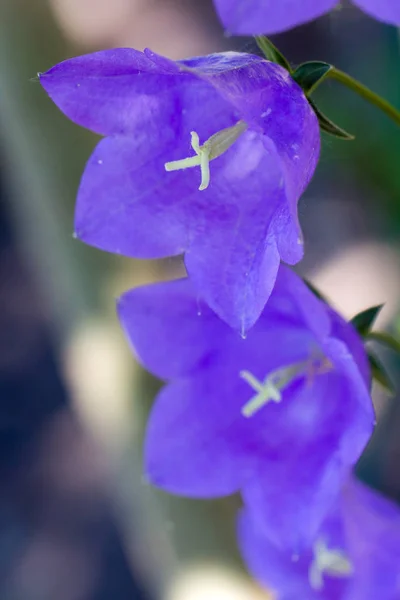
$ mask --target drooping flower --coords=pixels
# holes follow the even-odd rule
[[[257,56],[230,52],[175,62],[147,51],[143,53],[132,49],[116,49],[75,58],[59,64],[40,76],[41,83],[57,106],[73,121],[107,137],[99,143],[87,165],[78,194],[75,223],[76,234],[81,240],[105,250],[139,258],[158,258],[184,253],[187,270],[199,293],[219,316],[232,326],[244,332],[256,321],[272,290],[280,260],[293,264],[303,257],[303,242],[297,214],[297,202],[312,176],[318,159],[320,143],[318,121],[303,92],[284,69]]]
[[[351,475],[345,482],[338,501],[330,512],[310,545],[299,556],[275,547],[260,527],[255,515],[248,508],[239,515],[237,532],[239,545],[244,559],[250,571],[261,584],[274,591],[278,600],[365,600],[398,600],[400,594],[400,507],[364,484]]]
[[[253,35],[278,33],[292,28],[313,20],[327,13],[339,4],[338,0],[214,0],[217,11],[225,28],[232,34],[238,34]],[[354,4],[371,16],[379,20],[396,26],[400,26],[400,2],[396,0],[351,0]]]
[[[341,514],[336,504],[334,508],[328,515],[315,538],[299,555],[276,547],[268,538],[259,524],[255,514],[249,509],[242,510],[239,515],[237,527],[238,542],[244,560],[250,572],[261,584],[274,593],[277,600],[342,600],[355,570],[348,554]]]
[[[190,279],[157,284],[132,290],[123,295],[118,306],[119,317],[128,338],[143,365],[156,375],[169,381],[156,400],[149,421],[145,445],[145,470],[150,481],[161,488],[177,494],[202,498],[222,496],[241,491],[244,500],[258,517],[267,533],[276,544],[298,550],[315,533],[338,492],[343,477],[358,458],[371,433],[374,418],[369,389],[368,363],[360,340],[352,327],[312,294],[302,281],[286,267],[281,267],[274,290],[260,318],[244,339],[224,323],[200,300]]]

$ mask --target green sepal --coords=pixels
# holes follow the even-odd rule
[[[382,345],[391,350],[392,350],[400,355],[400,341],[389,334],[384,332],[368,332],[366,336],[366,341],[374,341],[378,342]]]
[[[332,67],[332,66],[327,63],[319,61],[312,61],[300,64],[292,74],[293,78],[303,90],[307,97],[309,96],[327,76]]]
[[[388,391],[393,396],[396,392],[394,384],[381,363],[371,351],[368,351],[367,354],[371,370],[372,379],[376,381]]]
[[[364,338],[369,334],[372,327],[377,317],[383,306],[383,304],[371,307],[359,313],[352,318],[350,322],[353,326],[358,332],[360,336]]]
[[[312,293],[319,299],[327,304],[329,304],[329,303],[325,296],[307,279],[303,278],[303,281],[307,286]]]
[[[265,36],[255,36],[255,40],[259,48],[262,52],[266,59],[279,65],[286,69],[291,75],[293,72],[289,62],[270,40],[270,39]]]
[[[349,133],[334,123],[327,117],[323,114],[312,100],[308,98],[309,103],[313,109],[318,119],[320,128],[323,131],[328,134],[347,141],[354,140],[355,136]]]

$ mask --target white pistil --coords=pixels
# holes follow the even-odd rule
[[[314,546],[314,559],[310,565],[308,574],[310,586],[317,591],[323,589],[324,583],[323,578],[325,574],[331,577],[342,578],[346,578],[351,576],[353,572],[353,566],[344,552],[339,549],[329,549],[323,540],[317,540]]]
[[[241,413],[246,417],[251,417],[267,403],[272,402],[279,403],[282,399],[281,391],[294,381],[297,377],[305,377],[308,385],[311,384],[316,376],[330,371],[333,367],[332,363],[325,357],[318,356],[313,353],[309,359],[277,369],[266,376],[265,380],[259,381],[249,370],[242,370],[239,374],[241,378],[245,380],[256,393],[243,407]]]
[[[169,172],[199,166],[201,171],[201,182],[199,190],[203,190],[207,188],[210,182],[210,171],[209,162],[218,157],[228,150],[247,128],[247,124],[242,120],[232,126],[221,130],[213,135],[201,146],[198,134],[194,131],[191,132],[191,146],[195,153],[194,156],[178,160],[165,163],[165,169]]]
[[[259,410],[266,404],[271,401],[278,403],[282,400],[281,390],[285,387],[299,374],[301,374],[307,363],[304,360],[303,362],[276,370],[267,376],[264,381],[260,381],[250,372],[246,370],[240,371],[240,375],[253,389],[257,394],[246,403],[242,409],[243,416],[250,417]]]

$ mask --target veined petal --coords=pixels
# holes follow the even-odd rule
[[[255,133],[247,132],[227,155],[225,165],[221,167],[219,180],[209,186],[213,196],[209,209],[213,216],[213,228],[209,228],[207,219],[186,252],[185,263],[189,274],[207,302],[223,320],[243,334],[253,325],[259,316],[273,288],[280,261],[274,238],[268,233],[277,206],[286,200],[281,183],[281,162],[272,143],[268,154],[264,145]]]
[[[395,26],[400,26],[400,3],[396,0],[352,0],[354,4],[376,19]]]
[[[277,2],[273,0],[214,0],[217,11],[226,30],[230,33],[247,35],[270,34],[282,32],[315,19],[329,11],[337,4],[337,0],[281,0]]]
[[[143,53],[131,48],[117,48],[76,57],[63,61],[46,72],[39,74],[40,82],[56,105],[73,121],[80,125],[103,135],[107,135],[134,131],[138,124],[150,116],[164,102],[160,93],[171,81],[169,74],[158,66]],[[171,60],[170,65],[176,65]]]

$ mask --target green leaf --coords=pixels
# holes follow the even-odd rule
[[[394,385],[382,364],[376,357],[374,354],[369,351],[367,353],[371,369],[372,378],[379,383],[392,395],[394,395],[396,391]]]
[[[371,307],[359,313],[351,319],[351,323],[359,333],[361,337],[365,337],[366,335],[370,333],[371,328],[383,306],[383,304]]]
[[[255,36],[255,40],[258,46],[263,53],[266,59],[279,65],[286,69],[290,73],[292,73],[292,69],[289,62],[270,40],[270,39],[265,36]]]
[[[400,354],[400,341],[389,334],[384,332],[368,332],[366,336],[366,341],[376,341],[397,353]]]
[[[313,61],[304,63],[298,66],[292,74],[293,78],[303,90],[307,96],[310,95],[327,76],[332,67],[332,66],[327,63],[318,61]]]
[[[308,97],[308,102],[312,107],[318,119],[321,130],[330,135],[334,136],[343,140],[354,140],[354,136],[343,129],[334,123],[327,117],[323,114],[312,100]]]

